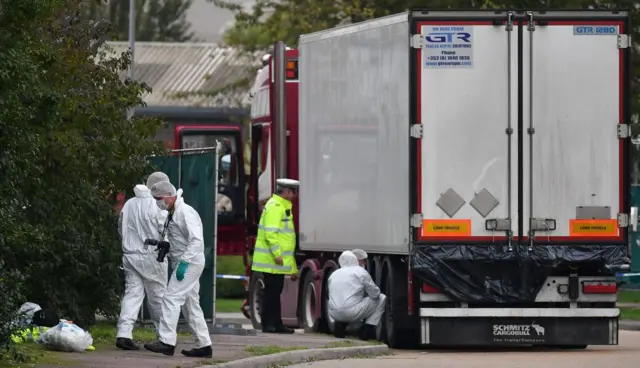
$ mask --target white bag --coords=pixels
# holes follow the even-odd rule
[[[71,322],[62,319],[59,324],[40,335],[37,341],[40,344],[50,349],[59,351],[72,352],[85,352],[93,343],[92,335]]]

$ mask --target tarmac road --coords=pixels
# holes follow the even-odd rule
[[[569,368],[622,368],[637,367],[640,362],[640,331],[620,331],[619,337],[620,345],[616,346],[597,346],[589,347],[585,350],[566,350],[531,348],[465,351],[460,349],[452,350],[394,351],[395,355],[368,359],[355,359],[314,362],[288,366],[288,368],[337,368],[341,367],[358,368],[399,368],[414,367],[447,368],[534,368],[548,367]]]

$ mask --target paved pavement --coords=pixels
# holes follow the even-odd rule
[[[465,351],[460,349],[445,351],[432,350],[420,351],[394,351],[395,355],[370,359],[351,359],[306,363],[288,366],[288,368],[338,368],[342,367],[355,368],[405,368],[411,366],[422,366],[432,368],[509,368],[513,367],[524,368],[556,367],[569,368],[621,368],[636,367],[640,358],[640,332],[632,331],[620,331],[620,346],[599,346],[589,347],[585,350],[559,350],[527,348],[496,350],[489,351],[485,350]]]
[[[212,335],[214,353],[212,359],[186,358],[179,353],[183,349],[189,349],[193,347],[193,342],[189,340],[179,341],[176,350],[176,356],[170,357],[149,352],[143,349],[139,351],[122,351],[111,345],[107,346],[98,346],[94,352],[80,353],[57,353],[65,365],[72,366],[76,368],[174,368],[178,367],[186,368],[218,363],[245,358],[251,356],[245,349],[250,346],[270,346],[309,348],[323,348],[337,340],[330,335],[310,334],[304,334],[302,330],[298,330],[292,335],[259,334],[254,336]],[[38,365],[38,368],[59,368],[59,366]]]

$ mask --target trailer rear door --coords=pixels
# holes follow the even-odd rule
[[[422,227],[415,235],[415,242],[435,244],[621,244],[626,242],[628,218],[628,150],[630,133],[628,57],[630,53],[629,18],[626,12],[604,11],[555,11],[551,12],[483,11],[414,11],[412,17],[411,46],[415,49],[412,64],[414,115],[411,133],[415,140],[415,213],[423,216],[419,225],[413,217],[412,225]]]
[[[422,48],[415,61],[417,106],[416,119],[423,127],[422,138],[417,147],[417,211],[423,215],[422,230],[416,235],[419,240],[431,242],[500,242],[506,240],[505,233],[486,230],[485,221],[490,218],[501,219],[503,226],[517,215],[517,206],[515,192],[517,175],[517,149],[514,132],[516,118],[517,78],[515,72],[517,65],[517,33],[506,29],[505,25],[494,25],[495,20],[485,16],[460,18],[456,20],[445,20],[435,17],[417,21],[412,41],[414,48]]]
[[[627,43],[624,19],[600,19],[587,12],[582,19],[578,14],[547,16],[533,12],[528,14],[522,42],[523,54],[523,109],[526,134],[523,141],[524,175],[523,194],[524,237],[535,235],[535,243],[622,242],[626,240],[624,229],[619,228],[618,214],[625,214],[625,139],[625,102],[625,50]]]

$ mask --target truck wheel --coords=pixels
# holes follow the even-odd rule
[[[332,269],[326,269],[324,277],[324,281],[322,284],[322,330],[327,333],[332,334],[334,333],[335,319],[331,318],[328,312],[329,298],[328,287],[328,279],[331,274],[334,270]]]
[[[406,268],[399,262],[394,262],[394,259],[388,257],[386,270],[388,270],[385,286],[387,298],[384,317],[386,330],[386,340],[389,347],[396,349],[403,349],[412,348],[417,345],[419,335],[419,331],[415,328],[405,328],[410,317],[407,313],[408,305],[406,275]],[[419,326],[417,321],[408,325]]]
[[[252,273],[250,284],[249,303],[249,308],[251,316],[251,320],[253,328],[257,330],[262,330],[261,319],[261,307],[263,299],[264,293],[264,281],[262,273]]]
[[[308,271],[302,281],[299,315],[299,325],[303,326],[305,333],[314,333],[319,331],[320,322],[316,312],[318,298],[321,296],[316,287],[313,271]]]

